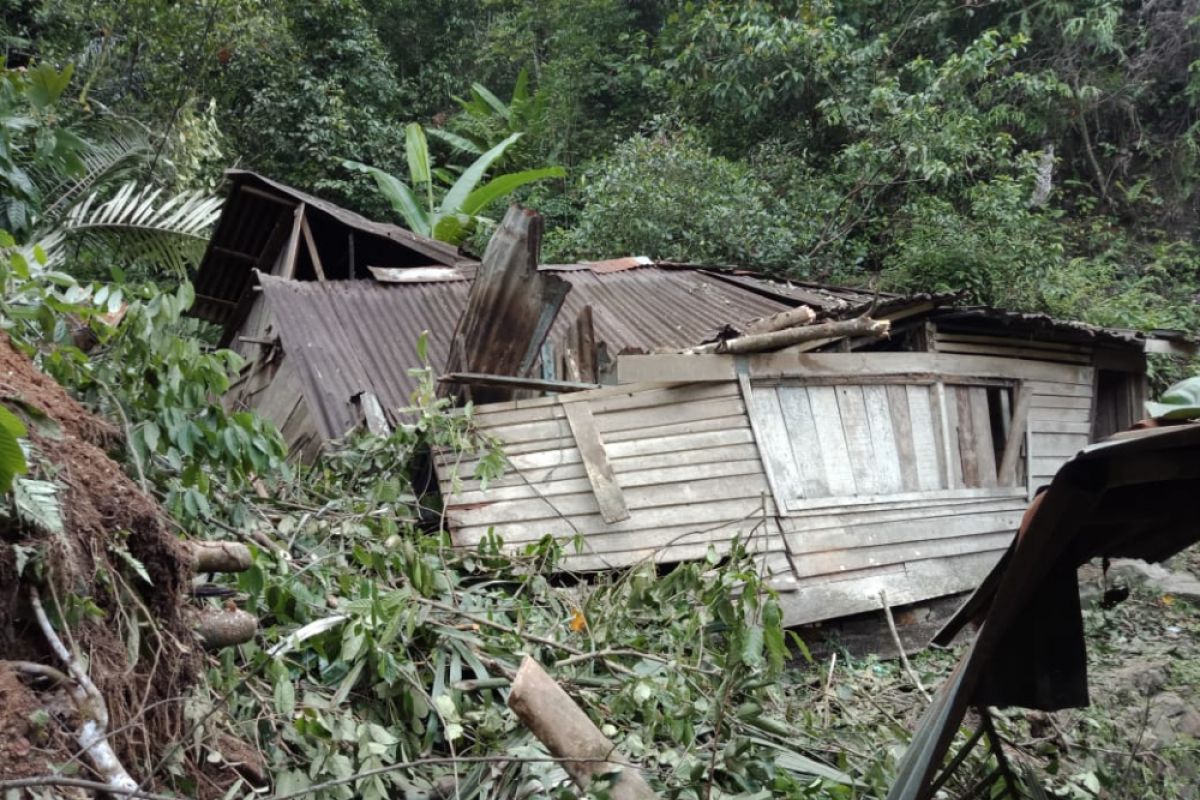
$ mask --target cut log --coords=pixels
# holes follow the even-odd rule
[[[188,545],[192,555],[193,567],[197,573],[217,572],[222,573],[247,571],[252,565],[251,553],[245,545],[236,542],[220,541],[190,541]]]
[[[809,306],[800,306],[795,308],[773,314],[751,322],[744,330],[743,335],[747,336],[768,333],[809,324],[815,320],[815,312]]]
[[[219,649],[251,641],[258,629],[258,618],[254,615],[241,609],[228,609],[206,608],[194,612],[193,628],[199,636],[206,649]]]
[[[828,338],[839,338],[849,336],[869,336],[879,338],[886,337],[890,331],[890,322],[886,320],[875,320],[864,317],[853,319],[791,328],[767,333],[745,336],[724,341],[717,346],[715,352],[735,354],[764,352],[776,350],[810,340]]]
[[[605,736],[561,687],[530,657],[526,655],[512,684],[508,705],[534,735],[555,757],[580,760],[565,760],[563,766],[579,788],[586,791],[594,779],[604,774],[620,771],[608,793],[612,800],[656,800],[657,796],[646,783],[637,768],[620,760],[614,743]]]

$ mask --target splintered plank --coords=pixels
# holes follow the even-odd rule
[[[977,487],[981,485],[980,475],[978,445],[975,435],[975,426],[973,422],[973,412],[967,386],[948,387],[948,404],[956,415],[956,425],[958,436],[958,456],[961,463],[962,481],[963,485],[969,487]]]
[[[1015,485],[1017,481],[1017,468],[1020,454],[1025,442],[1029,410],[1033,397],[1031,389],[1023,385],[1016,395],[1008,437],[997,473],[997,482],[1001,485]]]
[[[606,522],[613,523],[628,519],[631,515],[626,506],[622,492],[610,463],[590,408],[585,403],[574,403],[566,406],[566,414],[602,516]]]
[[[997,550],[876,567],[832,576],[798,580],[797,591],[780,595],[784,624],[791,626],[880,609],[880,591],[886,591],[889,603],[897,606],[973,589],[992,568],[1004,551]]]
[[[985,487],[997,485],[997,474],[995,448],[992,433],[987,388],[973,386],[966,389],[971,409],[971,417],[976,450],[976,462],[979,475],[979,485]]]
[[[918,472],[915,465],[916,461],[915,446],[909,409],[907,387],[903,385],[890,385],[886,387],[887,399],[893,427],[894,444],[900,471],[902,490],[908,492],[915,491],[920,488]]]
[[[826,476],[827,470],[807,390],[802,387],[780,387],[777,392],[783,418],[790,435],[793,460],[801,474],[803,498],[827,497],[831,494]]]
[[[744,380],[743,387],[752,425],[769,481],[777,501],[789,507],[801,496],[802,488],[800,477],[792,456],[792,447],[775,388],[771,387],[754,387]]]
[[[940,415],[936,415],[930,387],[909,385],[905,388],[914,455],[911,469],[916,472],[917,490],[934,490],[946,487],[942,465],[943,455]]]

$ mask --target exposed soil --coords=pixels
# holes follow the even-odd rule
[[[89,672],[107,701],[114,748],[133,774],[157,761],[164,745],[178,740],[185,730],[182,699],[195,679],[199,663],[194,639],[182,615],[190,568],[182,545],[169,531],[155,501],[140,491],[103,449],[116,441],[117,430],[87,411],[5,339],[0,339],[0,398],[42,411],[49,420],[28,413],[29,438],[36,448],[32,477],[57,483],[65,531],[61,535],[9,523],[0,526],[0,652],[5,659],[37,661],[60,669],[31,613],[29,593],[36,586],[53,617],[57,608],[71,618],[70,635],[79,651],[88,655]],[[31,714],[54,703],[52,690],[46,685],[0,667],[0,777],[44,774],[49,763],[63,763],[73,754],[71,713],[52,718],[45,730],[36,731],[37,747],[30,738]],[[143,565],[152,581],[148,584],[132,571],[122,550]],[[18,547],[28,560],[24,572],[18,576]]]

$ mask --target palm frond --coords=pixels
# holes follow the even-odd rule
[[[80,154],[84,169],[83,173],[61,178],[43,193],[49,200],[42,213],[43,220],[51,222],[59,218],[88,192],[93,190],[103,182],[111,182],[132,167],[137,167],[153,155],[154,147],[147,134],[139,130],[111,130],[100,143],[90,143]]]
[[[221,200],[199,191],[182,193],[162,199],[162,189],[130,182],[121,187],[111,199],[102,201],[95,192],[69,210],[58,227],[64,235],[47,254],[49,263],[58,263],[63,257],[64,244],[70,244],[104,253],[115,262],[146,265],[183,275],[188,265],[198,263],[204,251],[208,231],[219,215]]]

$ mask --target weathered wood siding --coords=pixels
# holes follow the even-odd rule
[[[548,534],[558,538],[579,537],[579,552],[568,543],[566,569],[591,569],[628,566],[644,560],[667,562],[702,557],[711,543],[722,551],[737,534],[758,553],[783,553],[775,507],[736,383],[653,390],[630,389],[604,390],[565,398],[570,404],[584,404],[592,415],[630,517],[606,524],[562,405],[557,399],[522,401],[479,407],[474,419],[481,430],[501,441],[508,465],[503,476],[488,483],[486,491],[474,477],[475,461],[452,464],[446,454],[438,456],[438,471],[447,500],[447,518],[457,545],[474,547],[492,528],[512,548],[535,542]],[[451,475],[461,476],[456,490]]]
[[[699,382],[673,386],[624,385],[573,395],[477,407],[476,424],[501,442],[509,466],[485,488],[473,477],[476,461],[451,464],[449,453],[438,455],[438,472],[447,501],[447,519],[457,545],[474,546],[492,530],[514,549],[548,536],[577,540],[578,551],[568,542],[565,569],[623,567],[645,560],[671,562],[702,557],[710,545],[724,550],[736,533],[762,555],[781,594],[788,625],[878,609],[881,589],[895,605],[971,589],[1007,547],[1033,490],[1088,440],[1093,369],[1083,364],[980,355],[879,353],[753,357],[738,364],[725,357],[664,357],[656,373],[648,356],[637,369],[666,381],[701,375]],[[564,407],[579,403],[590,414],[628,518],[606,524],[598,498],[610,490],[606,480],[589,473]]]

